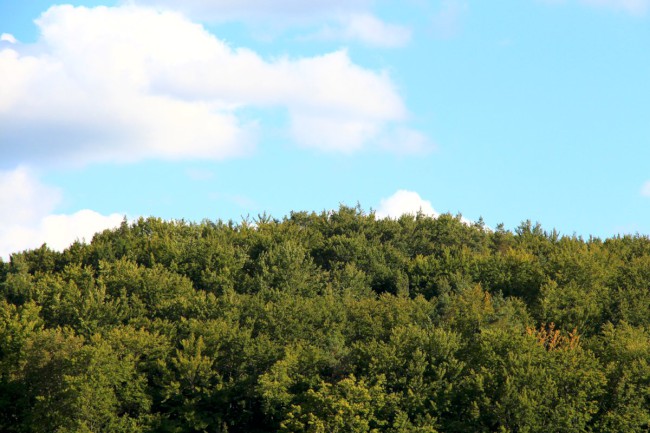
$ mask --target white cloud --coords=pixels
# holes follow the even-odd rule
[[[377,218],[398,218],[402,215],[408,214],[415,215],[420,212],[435,218],[440,214],[435,210],[430,202],[421,198],[418,193],[411,191],[403,190],[399,190],[391,196],[380,201],[380,205],[376,212]]]
[[[39,220],[41,216],[51,211],[61,198],[60,190],[39,183],[28,169],[24,167],[19,167],[11,171],[0,171],[0,228],[8,226],[23,224],[33,224]]]
[[[641,195],[645,197],[650,197],[650,180],[647,180],[642,186],[640,192]]]
[[[328,40],[355,41],[359,41],[368,45],[378,47],[392,48],[404,46],[410,41],[411,35],[411,30],[406,27],[384,22],[371,14],[365,13],[354,13],[340,16],[334,26],[326,26],[320,32],[316,34],[317,38]]]
[[[7,42],[12,44],[16,44],[17,42],[16,38],[11,34],[7,33],[2,33],[0,36],[0,41],[2,41]]]
[[[379,218],[391,218],[396,219],[403,215],[416,215],[421,212],[423,214],[437,219],[441,215],[433,207],[430,201],[422,199],[418,193],[406,190],[399,190],[389,197],[380,200],[380,205],[374,214]],[[472,221],[460,215],[460,221],[467,226],[474,224]],[[488,230],[492,230],[489,226],[484,226]]]
[[[404,104],[386,73],[369,70],[354,64],[344,50],[319,56],[295,59],[285,58],[266,60],[247,48],[234,49],[182,15],[131,6],[90,8],[55,5],[37,21],[42,33],[41,43],[23,52],[13,46],[0,50],[0,148],[6,163],[37,159],[81,164],[96,161],[134,161],[146,158],[223,158],[247,154],[252,148],[258,127],[256,123],[244,123],[238,115],[238,109],[250,107],[288,110],[295,138],[304,145],[343,151],[358,149],[372,142],[386,125],[402,123],[407,115]],[[313,139],[303,133],[315,124],[328,126],[329,135]]]
[[[28,169],[20,167],[11,171],[0,172],[0,257],[7,261],[11,253],[38,247],[44,243],[56,250],[63,250],[77,239],[90,241],[95,232],[118,226],[124,218],[121,214],[114,214],[106,216],[90,210],[82,210],[72,214],[51,214],[61,198],[60,190],[40,183]]]
[[[353,41],[376,47],[390,48],[404,46],[410,41],[411,31],[408,27],[385,22],[368,12],[374,2],[367,0],[312,0],[308,2],[292,0],[242,0],[238,1],[224,0],[214,0],[210,1],[198,0],[183,1],[175,0],[135,0],[130,3],[180,10],[199,21],[212,22],[243,21],[257,26],[278,28],[287,27],[305,27],[321,26],[321,30],[305,39],[312,38],[341,41]]]

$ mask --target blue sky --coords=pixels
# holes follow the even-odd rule
[[[324,210],[357,203],[383,217],[422,210],[432,214],[448,212],[512,229],[528,218],[563,234],[606,237],[627,233],[650,234],[650,0],[541,0],[483,1],[261,0],[162,0],[53,2],[0,0],[0,257],[45,243],[59,250],[75,239],[90,239],[94,231],[119,224],[123,217],[157,216],[169,219],[239,219],[265,212],[279,218],[294,210]]]

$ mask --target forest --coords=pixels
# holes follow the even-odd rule
[[[604,239],[562,235],[527,220],[511,232],[501,225],[491,230],[480,221],[470,224],[448,213],[435,218],[421,214],[383,220],[359,207],[342,206],[337,211],[291,213],[280,220],[263,214],[251,220],[190,222],[143,218],[97,234],[90,243],[76,242],[63,252],[40,248],[13,254],[8,262],[0,261],[0,432],[168,432],[451,433],[484,432],[515,433],[650,432],[650,237],[639,234]]]

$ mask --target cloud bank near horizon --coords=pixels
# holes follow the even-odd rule
[[[30,170],[22,166],[13,170],[0,172],[0,259],[7,261],[12,253],[39,247],[45,243],[52,249],[61,251],[77,240],[89,242],[95,233],[105,229],[119,226],[125,216],[117,213],[106,215],[87,209],[80,210],[71,214],[57,214],[52,212],[62,199],[61,190],[42,184]]]

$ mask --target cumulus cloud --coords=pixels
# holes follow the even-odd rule
[[[420,213],[437,219],[441,215],[433,207],[430,201],[422,199],[417,192],[405,190],[399,190],[389,197],[380,200],[380,205],[374,214],[379,218],[391,218],[396,219],[403,215],[416,215]],[[463,224],[470,225],[474,224],[474,222],[464,217],[460,216],[460,220]],[[488,230],[492,230],[489,226],[483,226]]]
[[[0,227],[25,223],[30,225],[38,221],[42,216],[50,211],[61,199],[61,192],[57,189],[41,184],[26,167],[21,166],[11,171],[0,171]]]
[[[399,190],[391,196],[380,201],[380,204],[375,214],[379,218],[398,218],[403,215],[408,214],[415,215],[421,212],[426,215],[434,217],[438,217],[439,213],[435,210],[430,202],[421,198],[419,194],[415,192],[406,190]]]
[[[404,122],[406,109],[387,73],[363,68],[353,63],[345,50],[312,57],[265,59],[250,49],[232,47],[178,13],[131,6],[90,8],[55,5],[37,20],[42,36],[36,47],[8,46],[0,50],[0,146],[5,163],[18,163],[28,158],[83,163],[98,161],[135,161],[146,158],[224,158],[246,154],[252,150],[259,125],[254,122],[245,123],[238,113],[242,108],[283,109],[288,112],[294,138],[302,145],[344,151],[355,150],[376,141],[383,128]],[[327,129],[328,134],[314,139],[305,132],[319,126]]]
[[[245,0],[241,1],[215,0],[210,1],[198,0],[183,1],[175,0],[136,0],[130,3],[180,10],[199,21],[210,22],[241,21],[264,27],[300,27],[304,29],[315,26],[322,26],[319,31],[307,38],[315,37],[321,39],[344,41],[355,41],[371,46],[389,48],[404,46],[410,40],[411,32],[408,27],[385,22],[368,11],[374,2],[367,0],[330,1],[314,0],[308,2],[291,0]]]
[[[17,42],[16,38],[11,34],[7,33],[2,33],[0,36],[0,42],[7,42],[12,44],[16,44]]]
[[[641,195],[645,197],[650,197],[650,180],[647,180],[642,186],[640,192]]]
[[[91,240],[93,234],[104,229],[118,226],[124,218],[121,214],[102,215],[91,210],[81,210],[72,214],[53,214],[52,212],[61,199],[60,190],[40,183],[33,173],[24,167],[19,167],[13,170],[0,172],[0,257],[4,260],[8,260],[10,254],[27,249],[39,247],[44,243],[56,250],[63,250],[76,240]]]

